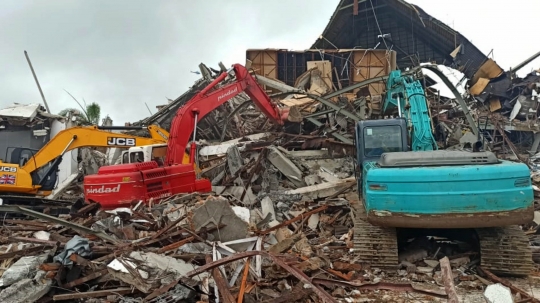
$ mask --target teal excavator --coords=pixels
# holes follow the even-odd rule
[[[437,143],[434,137],[429,105],[421,82],[410,75],[404,75],[398,69],[390,73],[387,83],[383,112],[396,118],[360,121],[356,126],[357,159],[361,172],[358,176],[359,203],[354,204],[354,244],[363,261],[370,263],[372,267],[395,268],[398,264],[398,236],[401,231],[429,235],[447,234],[452,231],[459,236],[471,236],[479,249],[481,266],[499,275],[527,276],[533,265],[528,239],[524,233],[517,225],[530,223],[534,215],[534,199],[529,170],[525,164],[500,160],[490,151],[458,151],[438,150]]]

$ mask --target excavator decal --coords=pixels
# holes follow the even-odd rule
[[[0,172],[8,172],[13,173],[17,172],[17,168],[16,167],[2,166],[0,168]]]
[[[116,185],[118,186],[111,186],[107,187],[104,185],[98,188],[99,187],[90,188],[86,190],[87,195],[88,194],[97,193],[116,193],[120,192],[121,184]]]
[[[16,182],[16,177],[13,175],[5,174],[0,177],[0,184],[5,184],[14,185]]]
[[[136,146],[136,140],[135,138],[131,138],[113,137],[108,137],[107,140],[107,145],[112,146],[127,146],[131,147]]]

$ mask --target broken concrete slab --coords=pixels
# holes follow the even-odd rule
[[[245,188],[241,186],[232,186],[228,187],[224,186],[212,186],[212,191],[213,191],[219,195],[227,194],[231,194],[235,197],[245,205],[253,205],[256,201],[256,197],[253,192],[250,186],[246,190]],[[244,190],[245,192],[244,198],[245,199],[241,200]]]
[[[325,168],[323,167],[321,167],[319,171],[317,173],[320,178],[321,179],[327,182],[338,182],[340,179],[337,175],[330,172]]]
[[[514,303],[514,300],[510,289],[507,287],[499,283],[495,284],[494,284],[487,286],[484,295],[485,298],[488,303]]]
[[[235,175],[242,167],[244,165],[242,156],[237,146],[233,145],[227,149],[227,164],[231,175]]]
[[[298,167],[279,150],[274,146],[270,146],[267,159],[285,176],[297,187],[303,187],[307,184],[303,181],[302,172]]]
[[[470,263],[470,258],[467,256],[463,257],[450,260],[450,263],[453,268],[457,268],[467,264]]]
[[[352,186],[351,182],[356,182],[356,180],[353,176],[349,178],[343,179],[337,182],[329,182],[310,186],[302,187],[297,189],[285,191],[284,194],[288,194],[293,195],[298,194],[303,196],[303,199],[310,199],[314,200],[329,197],[335,194],[341,190],[349,186]]]
[[[322,180],[320,176],[318,175],[309,175],[304,177],[304,180],[307,186],[310,186],[322,183]]]
[[[203,227],[207,228],[216,227],[222,224],[227,225],[211,233],[217,241],[226,242],[246,238],[248,234],[248,223],[238,217],[229,203],[226,199],[219,197],[209,197],[201,206],[194,210],[192,220],[195,231],[200,231]],[[236,244],[231,247],[236,250],[246,246],[244,244]]]
[[[438,266],[439,265],[439,261],[435,260],[424,260],[423,262],[427,264],[430,267],[434,268]]]
[[[311,215],[308,220],[308,226],[310,229],[315,231],[317,229],[320,219],[320,217],[318,213]]]
[[[219,155],[226,154],[228,149],[232,146],[237,146],[239,151],[242,151],[246,148],[242,145],[251,141],[244,142],[246,141],[240,141],[246,138],[253,141],[257,141],[262,139],[272,134],[268,133],[259,133],[255,134],[246,136],[232,140],[224,142],[218,145],[214,145],[206,146],[202,147],[199,151],[199,156],[215,156]]]
[[[419,266],[417,267],[416,268],[416,273],[424,274],[428,274],[433,273],[434,269],[433,267],[423,267]]]
[[[300,235],[295,235],[293,236],[285,239],[270,247],[268,250],[270,253],[277,254],[282,253],[288,250],[300,239]]]
[[[22,257],[5,271],[0,279],[0,287],[3,287],[11,285],[19,281],[33,277],[38,270],[39,265],[40,265],[47,259],[48,255],[47,253],[36,256],[26,256]]]
[[[52,286],[52,280],[47,278],[46,277],[47,272],[43,271],[38,271],[35,276],[31,279],[27,278],[20,280],[17,282],[4,289],[0,293],[0,297],[2,302],[18,303],[35,302],[48,293]]]
[[[286,155],[288,158],[301,160],[322,159],[326,159],[331,157],[329,154],[328,150],[297,150],[293,151],[288,151]]]
[[[276,215],[273,202],[270,197],[266,196],[261,200],[262,212],[263,218],[265,218],[269,215],[271,216],[270,221],[268,224],[271,227],[278,225],[279,223],[276,219]]]

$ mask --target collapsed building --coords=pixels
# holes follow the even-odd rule
[[[442,149],[472,149],[478,141],[501,157],[527,163],[533,172],[533,181],[540,181],[535,172],[537,112],[537,74],[533,73],[522,79],[515,77],[515,71],[535,57],[528,58],[511,71],[505,72],[464,37],[417,7],[400,0],[342,0],[338,5],[326,29],[308,50],[247,49],[245,64],[275,103],[285,106],[296,106],[302,112],[302,125],[278,130],[252,103],[247,95],[240,93],[197,123],[199,176],[211,180],[213,193],[180,194],[155,203],[136,202],[129,208],[101,211],[95,202],[72,210],[69,215],[59,218],[18,209],[36,220],[5,220],[0,249],[0,259],[4,264],[0,281],[0,296],[20,303],[29,297],[49,301],[87,300],[93,302],[183,302],[197,300],[201,302],[407,302],[409,296],[418,302],[494,302],[493,296],[503,296],[508,300],[537,302],[538,285],[528,285],[526,280],[498,277],[497,271],[479,266],[478,251],[466,243],[444,239],[414,239],[400,250],[397,270],[374,268],[354,252],[355,242],[353,203],[358,200],[356,175],[354,127],[358,121],[382,118],[387,78],[396,68],[421,79],[427,95],[438,147]],[[168,130],[176,112],[227,68],[222,64],[214,68],[200,63],[201,78],[185,93],[161,107],[156,114],[132,124],[137,125],[157,124]],[[538,214],[536,210],[534,222],[522,227],[529,240],[533,260],[539,263]],[[538,271],[533,271],[530,279],[538,278]]]

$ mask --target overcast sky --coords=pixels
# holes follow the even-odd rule
[[[102,116],[109,114],[118,126],[127,121],[137,121],[149,115],[145,102],[155,114],[157,105],[167,103],[166,97],[174,99],[186,91],[199,76],[189,72],[198,70],[198,64],[202,62],[215,68],[220,60],[227,66],[236,63],[245,63],[245,51],[249,48],[282,48],[299,50],[309,48],[325,28],[339,0],[275,0],[271,1],[231,0],[227,1],[147,0],[0,0],[0,7],[0,94],[0,108],[16,102],[24,104],[42,102],[24,56],[23,50],[28,51],[52,112],[56,113],[67,107],[77,106],[64,91],[64,88],[80,100],[102,104]],[[505,69],[515,65],[540,50],[540,40],[536,37],[538,0],[436,0],[410,0],[427,12],[462,33],[486,54],[494,48],[494,59]],[[522,75],[540,66],[540,58],[523,70]]]

